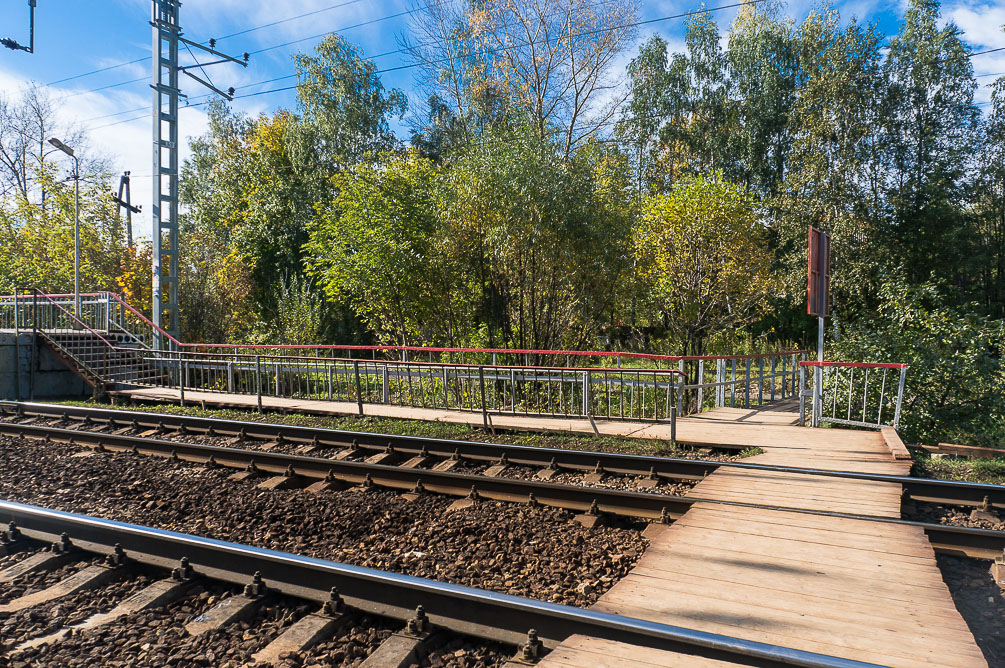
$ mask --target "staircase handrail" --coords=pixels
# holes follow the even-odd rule
[[[186,346],[156,324],[127,302],[119,295],[113,292],[108,292],[107,295],[151,328],[151,331],[159,334],[179,348]]]
[[[45,293],[37,288],[31,288],[35,296],[40,296],[68,316],[73,321],[79,324],[81,327],[97,337],[111,349],[115,349],[114,345],[98,332],[87,325],[75,315],[64,308],[52,299]],[[38,314],[37,309],[33,309],[33,328],[38,330],[37,323]]]

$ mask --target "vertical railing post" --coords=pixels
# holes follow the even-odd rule
[[[13,303],[14,313],[15,355],[13,368],[14,374],[14,399],[19,402],[22,398],[20,384],[21,371],[20,348],[20,322],[18,304],[18,288],[15,286]]]
[[[38,330],[37,321],[38,317],[37,292],[33,292],[32,299],[31,324],[32,328],[32,336],[30,354],[29,396],[29,400],[35,400],[34,392],[36,368],[39,366],[38,359],[40,351],[38,340]]]
[[[798,373],[799,377],[797,391],[799,401],[800,419],[800,426],[805,426],[806,422],[805,399],[805,371],[803,367],[799,367]]]
[[[280,391],[280,362],[273,363],[274,375],[274,394],[277,398],[281,396]]]
[[[749,357],[745,361],[744,394],[744,408],[750,408],[750,393],[751,371],[751,361]]]
[[[698,362],[697,397],[697,402],[696,413],[701,413],[703,408],[704,380],[704,359],[700,359]]]
[[[257,404],[258,412],[262,413],[262,393],[261,370],[261,355],[256,355],[256,384]]]
[[[360,417],[364,415],[360,376],[359,367],[359,363],[358,359],[353,361],[355,379],[356,395],[358,411]]]
[[[582,414],[587,417],[590,413],[590,389],[591,391],[590,382],[590,376],[589,371],[583,371],[582,392],[583,397],[582,402]]]
[[[812,401],[812,412],[811,427],[819,427],[822,414],[822,379],[823,381],[822,367],[818,366],[814,368],[814,383]]]
[[[185,369],[181,354],[179,351],[178,356],[179,384],[180,396],[180,404],[183,408],[185,405]]]
[[[758,406],[763,405],[763,394],[764,372],[764,358],[759,356],[758,361],[758,370],[759,374],[758,393]]]
[[[679,374],[679,378],[682,384],[686,381],[686,376],[684,372],[684,368],[685,364],[683,359],[678,360],[678,364],[677,369],[680,373]],[[679,403],[680,408],[678,412],[680,413],[684,408],[683,403]]]
[[[730,391],[730,407],[735,407],[736,393],[736,359],[735,357],[730,360],[730,379],[729,383]]]
[[[386,404],[390,404],[389,376],[389,372],[386,364],[382,366],[382,403]]]
[[[717,375],[716,380],[717,384],[716,391],[716,407],[725,407],[725,398],[726,360],[721,358],[716,360]]]
[[[326,364],[327,374],[326,372],[327,380],[327,393],[329,401],[333,401],[333,384],[334,364]]]
[[[480,364],[478,367],[479,375],[481,398],[481,402],[483,421],[483,425],[487,430],[489,426],[488,421],[484,375],[484,367]]]
[[[901,367],[895,408],[895,412],[893,424],[894,428],[899,428],[899,424],[901,412],[903,396],[904,392],[907,367]]]
[[[234,374],[234,362],[229,360],[226,364],[227,370],[227,374],[228,392],[234,393],[235,389]]]
[[[517,413],[517,370],[511,367],[510,372],[510,413]]]

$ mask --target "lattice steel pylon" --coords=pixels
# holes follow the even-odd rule
[[[210,40],[210,47],[183,38],[179,20],[180,0],[152,0],[153,54],[153,76],[151,85],[153,93],[153,192],[152,205],[153,261],[152,302],[154,323],[177,339],[179,334],[178,292],[179,274],[179,203],[178,194],[179,162],[178,119],[180,90],[179,74],[183,73],[231,101],[234,89],[225,92],[188,71],[190,67],[202,67],[223,62],[233,62],[246,67],[249,54],[243,53],[243,60],[215,51],[215,41]],[[216,61],[179,67],[179,43],[219,57]],[[166,343],[158,335],[157,347],[164,348]]]

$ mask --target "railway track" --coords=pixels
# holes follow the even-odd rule
[[[487,499],[515,503],[537,503],[596,516],[608,514],[668,522],[681,516],[694,503],[701,502],[778,509],[784,508],[737,502],[712,501],[696,496],[678,496],[465,473],[416,467],[437,460],[433,453],[441,453],[440,463],[466,458],[484,462],[490,452],[497,456],[487,462],[522,463],[549,459],[542,472],[557,466],[597,472],[597,456],[604,472],[643,471],[648,462],[647,480],[659,464],[658,476],[692,475],[672,468],[675,464],[719,467],[727,464],[624,455],[415,438],[404,446],[394,440],[380,448],[372,446],[378,461],[408,457],[401,465],[320,457],[159,439],[146,435],[95,431],[90,428],[148,432],[169,430],[167,419],[181,417],[94,409],[75,409],[80,428],[69,429],[30,422],[37,418],[63,418],[58,405],[10,415],[0,423],[0,434],[68,443],[83,447],[164,457],[243,470],[248,475],[273,475],[284,486],[296,479],[303,485],[338,486],[362,485],[380,487],[411,494],[432,493],[471,499]],[[800,510],[807,513],[923,527],[934,547],[944,553],[991,559],[1005,551],[1005,532],[855,514]],[[279,438],[285,425],[264,425],[275,432],[259,431],[261,424],[186,417],[172,422],[176,430],[215,435],[235,433],[238,437]],[[991,487],[1001,494],[1001,486],[923,480],[910,497],[952,504],[957,497],[968,498]],[[303,430],[287,437],[320,451],[345,432],[292,427]],[[906,486],[920,479],[762,466],[739,463],[740,467],[847,476],[893,482]],[[581,459],[575,464],[556,464],[564,453]],[[479,449],[477,455],[459,454],[461,445]],[[340,452],[353,452],[353,446],[339,442]],[[593,467],[581,467],[589,456],[595,459]],[[928,495],[934,490],[950,490],[937,497]],[[385,436],[366,435],[378,442]],[[137,420],[124,421],[122,413]]]
[[[297,445],[316,450],[356,448],[361,454],[378,455],[391,450],[405,459],[422,455],[430,463],[461,459],[480,464],[495,464],[501,461],[545,471],[611,474],[642,477],[653,481],[696,482],[721,467],[805,474],[899,484],[910,499],[947,505],[981,507],[1005,511],[1005,486],[1000,485],[815,469],[774,466],[742,462],[727,462],[574,450],[346,431],[300,426],[121,410],[20,402],[0,402],[0,429],[12,434],[6,425],[21,424],[33,418],[57,419],[79,423],[81,427],[142,430],[168,433],[219,436]],[[551,474],[541,473],[539,477],[547,479]]]
[[[459,646],[457,637],[474,638],[477,643],[502,643],[514,653],[508,667],[533,664],[536,658],[572,634],[583,634],[752,666],[797,666],[825,668],[865,668],[868,664],[667,625],[291,554],[0,500],[1,546],[7,555],[23,549],[35,552],[0,572],[0,614],[9,615],[38,607],[145,569],[146,587],[121,588],[113,608],[99,611],[71,626],[52,625],[15,645],[4,644],[4,660],[37,654],[42,647],[68,641],[82,648],[88,634],[109,626],[137,624],[137,613],[167,605],[197,583],[203,589],[223,584],[233,595],[210,598],[201,612],[189,616],[184,631],[177,629],[176,640],[225,626],[237,619],[254,619],[253,611],[280,596],[294,598],[298,604],[278,608],[301,611],[295,623],[289,613],[255,648],[252,660],[272,664],[285,652],[309,652],[309,646],[341,634],[364,614],[395,622],[383,625],[396,633],[382,633],[370,656],[383,652],[386,662],[371,665],[404,665],[441,645]],[[42,591],[3,599],[3,583],[11,580],[12,569],[27,572],[64,565],[68,560],[82,562],[82,568]],[[126,635],[134,639],[140,631],[126,628]],[[96,555],[106,559],[103,565],[87,558]],[[255,637],[254,628],[237,637]],[[38,545],[53,545],[49,550],[38,550]],[[118,649],[139,645],[131,641]]]

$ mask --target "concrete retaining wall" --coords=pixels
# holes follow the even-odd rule
[[[37,349],[32,344],[32,332],[21,333],[16,342],[14,331],[0,331],[0,400],[21,400],[55,398],[89,398],[92,393],[91,387],[72,371],[46,347],[40,343],[37,347],[38,358],[32,379],[33,351]]]

